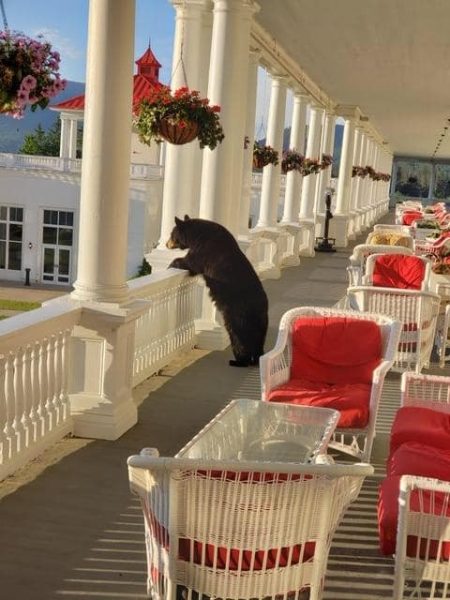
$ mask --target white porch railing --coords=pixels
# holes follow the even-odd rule
[[[7,153],[0,153],[0,167],[61,171],[59,172],[81,173],[82,160],[57,157],[28,155]],[[160,179],[163,175],[163,167],[159,165],[152,165],[134,163],[130,165],[130,177],[133,179]]]
[[[84,308],[64,297],[49,302],[41,308],[5,320],[0,323],[0,480],[11,474],[57,441],[73,431],[70,403],[72,373],[71,369],[77,362],[77,345],[70,342],[74,325],[88,326],[84,323]],[[179,354],[195,345],[195,320],[199,312],[200,290],[197,279],[182,272],[167,271],[129,281],[131,298],[148,301],[148,310],[135,321],[134,350],[130,355],[133,387],[168,364]],[[99,388],[104,374],[99,372]],[[77,381],[77,391],[84,383]]]
[[[150,306],[147,312],[136,320],[135,339],[135,347],[133,365],[133,387],[137,385],[166,365],[184,350],[192,348],[195,344],[195,320],[199,312],[199,289],[197,278],[193,278],[184,273],[175,274],[163,271],[149,276],[129,281],[132,297],[150,301]]]
[[[0,325],[0,477],[1,480],[25,464],[59,439],[71,432],[71,424],[67,384],[68,378],[70,335],[74,326],[79,320],[81,309],[75,307],[70,310],[55,305],[42,308],[4,320]]]

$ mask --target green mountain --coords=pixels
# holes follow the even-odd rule
[[[38,109],[34,112],[27,108],[23,119],[15,119],[9,116],[4,115],[0,115],[0,152],[11,153],[17,153],[22,144],[26,134],[34,132],[40,123],[44,130],[48,130],[55,122],[59,116],[58,112],[51,110],[47,107],[45,110]],[[85,83],[68,81],[66,89],[52,99],[50,104],[56,104],[74,96],[84,93],[85,87]]]

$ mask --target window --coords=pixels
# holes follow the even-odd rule
[[[44,244],[67,246],[73,246],[73,212],[53,210],[44,210],[43,221],[43,235],[42,240]]]
[[[0,269],[21,270],[22,266],[22,252],[23,230],[23,208],[17,207],[0,206]]]

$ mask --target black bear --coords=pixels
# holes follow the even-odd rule
[[[248,259],[240,249],[234,237],[225,227],[212,221],[196,218],[190,219],[186,214],[184,221],[175,217],[175,226],[166,245],[170,249],[188,249],[186,256],[174,259],[169,267],[188,270],[191,275],[203,275],[211,297],[223,316],[225,326],[229,335],[235,360],[228,361],[231,366],[242,366],[257,365],[260,357],[264,352],[264,345],[268,324],[268,300],[261,282]]]

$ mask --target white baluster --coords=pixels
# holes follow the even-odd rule
[[[55,336],[53,334],[47,341],[46,347],[47,355],[47,396],[46,407],[50,417],[51,429],[52,431],[57,427],[58,417],[55,402],[55,391],[56,393],[55,384]]]
[[[7,417],[7,408],[5,388],[5,361],[4,357],[0,357],[0,464],[4,464],[9,458],[9,436],[6,430],[8,420]]]
[[[23,409],[23,416],[22,421],[26,434],[26,446],[28,447],[34,443],[35,437],[34,423],[31,418],[32,405],[31,386],[31,349],[28,344],[23,350],[22,357],[22,383]]]
[[[42,438],[45,433],[45,420],[41,405],[40,374],[39,376],[41,346],[40,342],[35,341],[32,347],[32,360],[31,367],[32,373],[31,380],[33,405],[32,414],[32,418],[35,422],[36,440],[37,441]]]
[[[39,409],[40,415],[43,420],[43,434],[44,436],[51,431],[52,426],[51,419],[51,415],[49,411],[47,376],[47,349],[48,341],[46,338],[40,341],[39,356],[39,382],[40,398]]]
[[[16,410],[15,404],[14,383],[14,362],[15,356],[11,351],[6,358],[5,369],[5,386],[6,408],[6,416],[5,433],[9,440],[9,456],[11,460],[18,453],[18,439],[14,425]]]
[[[61,395],[62,375],[62,349],[63,333],[59,332],[53,337],[54,355],[54,388],[53,401],[57,423],[58,426],[64,421],[64,413]]]

